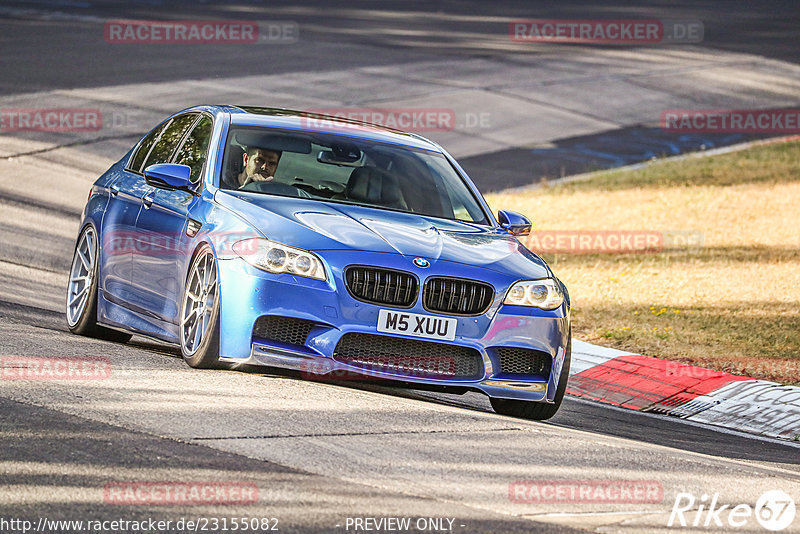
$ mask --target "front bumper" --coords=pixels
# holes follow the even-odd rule
[[[567,305],[552,311],[501,304],[505,291],[515,280],[496,272],[461,264],[434,262],[429,269],[415,271],[421,287],[428,276],[455,276],[485,281],[497,288],[494,300],[486,312],[477,316],[457,316],[456,338],[447,344],[471,348],[480,354],[480,369],[474,377],[438,377],[353,365],[335,357],[336,347],[344,335],[353,333],[379,335],[411,340],[420,338],[398,334],[384,334],[377,331],[378,310],[395,308],[362,302],[352,297],[344,286],[342,267],[352,264],[371,265],[410,271],[411,259],[398,255],[366,252],[355,254],[351,251],[324,251],[321,255],[329,274],[329,281],[313,280],[286,274],[275,275],[255,269],[239,258],[219,260],[221,307],[220,357],[224,361],[235,364],[262,365],[306,371],[315,375],[327,373],[334,377],[343,373],[431,386],[446,386],[478,390],[492,397],[552,402],[568,344],[569,316]],[[302,346],[281,343],[254,337],[253,330],[257,320],[265,315],[313,321],[314,325]],[[548,354],[552,359],[546,376],[511,376],[501,371],[497,347],[528,349]],[[403,311],[431,316],[454,317],[425,310],[419,297],[413,307]]]

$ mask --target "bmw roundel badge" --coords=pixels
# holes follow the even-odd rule
[[[426,268],[430,266],[430,262],[426,260],[423,258],[416,258],[412,261],[414,265],[420,268]]]

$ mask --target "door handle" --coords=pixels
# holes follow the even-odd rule
[[[149,193],[142,198],[143,205],[144,203],[145,208],[149,208],[152,204],[154,199]]]
[[[115,185],[111,185],[110,188],[111,195],[116,196],[119,194],[120,189],[118,185],[114,184]]]

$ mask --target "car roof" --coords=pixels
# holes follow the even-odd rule
[[[214,107],[216,111],[230,114],[232,125],[244,125],[336,134],[437,152],[444,151],[439,145],[419,135],[361,121],[314,112],[279,108],[224,105],[220,106],[199,106],[195,109],[199,108],[209,111]]]

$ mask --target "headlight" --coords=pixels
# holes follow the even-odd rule
[[[558,308],[564,302],[564,297],[559,285],[551,278],[548,279],[521,281],[514,284],[508,291],[504,300],[504,304],[536,307],[547,310],[552,310]]]
[[[326,280],[326,274],[321,260],[311,252],[265,239],[259,238],[252,238],[236,242],[232,248],[239,256],[252,266],[273,273],[285,273],[322,280]]]

